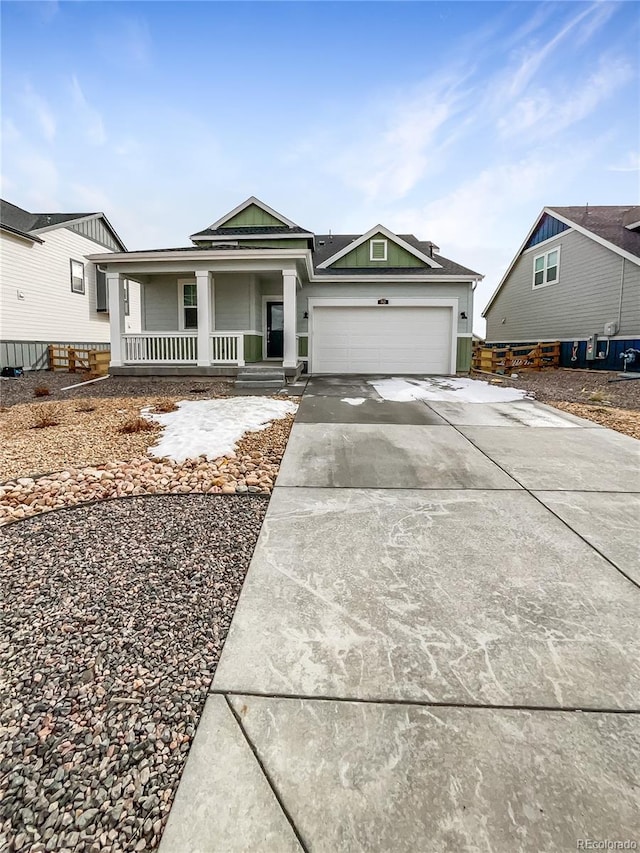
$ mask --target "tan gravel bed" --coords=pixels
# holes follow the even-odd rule
[[[165,397],[120,398],[71,400],[17,405],[0,414],[0,439],[2,450],[0,465],[0,482],[13,478],[62,470],[71,465],[75,467],[94,466],[106,462],[131,459],[146,453],[147,448],[155,443],[160,427],[154,423],[152,430],[130,434],[120,434],[119,429],[128,419],[138,416],[142,406],[154,406]],[[56,426],[33,428],[42,411],[52,413],[59,422]],[[91,407],[95,407],[93,411],[85,411]],[[174,401],[182,398],[173,396]]]
[[[11,410],[10,429],[5,422],[8,448],[16,460],[13,474],[0,488],[0,525],[52,510],[84,503],[132,495],[201,493],[214,494],[271,493],[294,419],[293,414],[275,421],[263,431],[246,434],[238,444],[236,453],[211,461],[201,457],[178,464],[172,460],[148,458],[146,451],[154,443],[160,429],[156,424],[151,431],[122,435],[117,431],[122,423],[139,413],[141,402],[139,398],[133,402],[129,400],[99,401],[95,412],[78,412],[76,403],[66,404],[60,426],[32,430],[33,406],[16,406]],[[148,399],[146,405],[157,405],[158,399]],[[39,436],[45,437],[41,445],[36,442]],[[41,471],[46,471],[45,476],[33,477]]]
[[[600,405],[591,405],[553,401],[548,401],[548,404],[577,416],[593,421],[601,425],[635,438],[640,440],[640,411],[624,409]]]

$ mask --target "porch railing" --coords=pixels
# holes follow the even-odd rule
[[[210,336],[210,355],[212,364],[231,364],[241,366],[245,366],[244,353],[244,336],[241,334],[233,334],[215,333]]]
[[[122,335],[124,364],[192,364],[198,362],[198,347],[197,330],[188,332],[145,332]],[[244,366],[244,335],[220,332],[210,334],[209,361],[211,365],[231,365]]]
[[[123,336],[123,359],[125,363],[131,364],[144,363],[167,364],[187,364],[197,362],[197,332],[144,332],[136,334],[127,334]]]

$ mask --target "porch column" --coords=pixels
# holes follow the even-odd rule
[[[125,331],[125,310],[123,286],[123,276],[113,272],[107,272],[107,282],[110,332],[110,367],[120,367],[123,363],[123,345],[122,336]]]
[[[196,271],[197,299],[197,311],[198,353],[197,366],[207,366],[211,365],[210,344],[211,320],[210,295],[210,275],[209,271]]]
[[[297,321],[297,310],[296,306],[297,292],[297,275],[295,270],[283,270],[283,319],[284,329],[283,336],[284,340],[283,351],[283,367],[296,367],[298,360],[296,331]]]

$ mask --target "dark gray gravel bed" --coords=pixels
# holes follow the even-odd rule
[[[47,371],[31,371],[18,378],[0,378],[0,403],[6,407],[22,403],[75,399],[90,397],[163,396],[183,395],[192,399],[205,398],[233,393],[233,382],[230,378],[220,377],[110,377],[97,382],[64,392],[60,390],[68,386],[81,383],[87,379],[87,375]],[[47,388],[51,394],[46,396],[35,398],[35,389],[40,386]]]
[[[0,530],[0,811],[0,851],[81,851],[85,853],[152,850],[157,847],[269,502],[260,496],[208,496],[186,495],[130,498],[54,512]]]

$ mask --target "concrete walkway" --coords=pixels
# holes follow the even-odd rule
[[[381,401],[366,380],[311,379],[301,404],[267,516],[161,846],[161,853],[212,853],[304,851],[553,853],[582,849],[579,841],[640,841],[640,443],[540,404],[393,403]],[[341,400],[365,397],[355,406]]]

